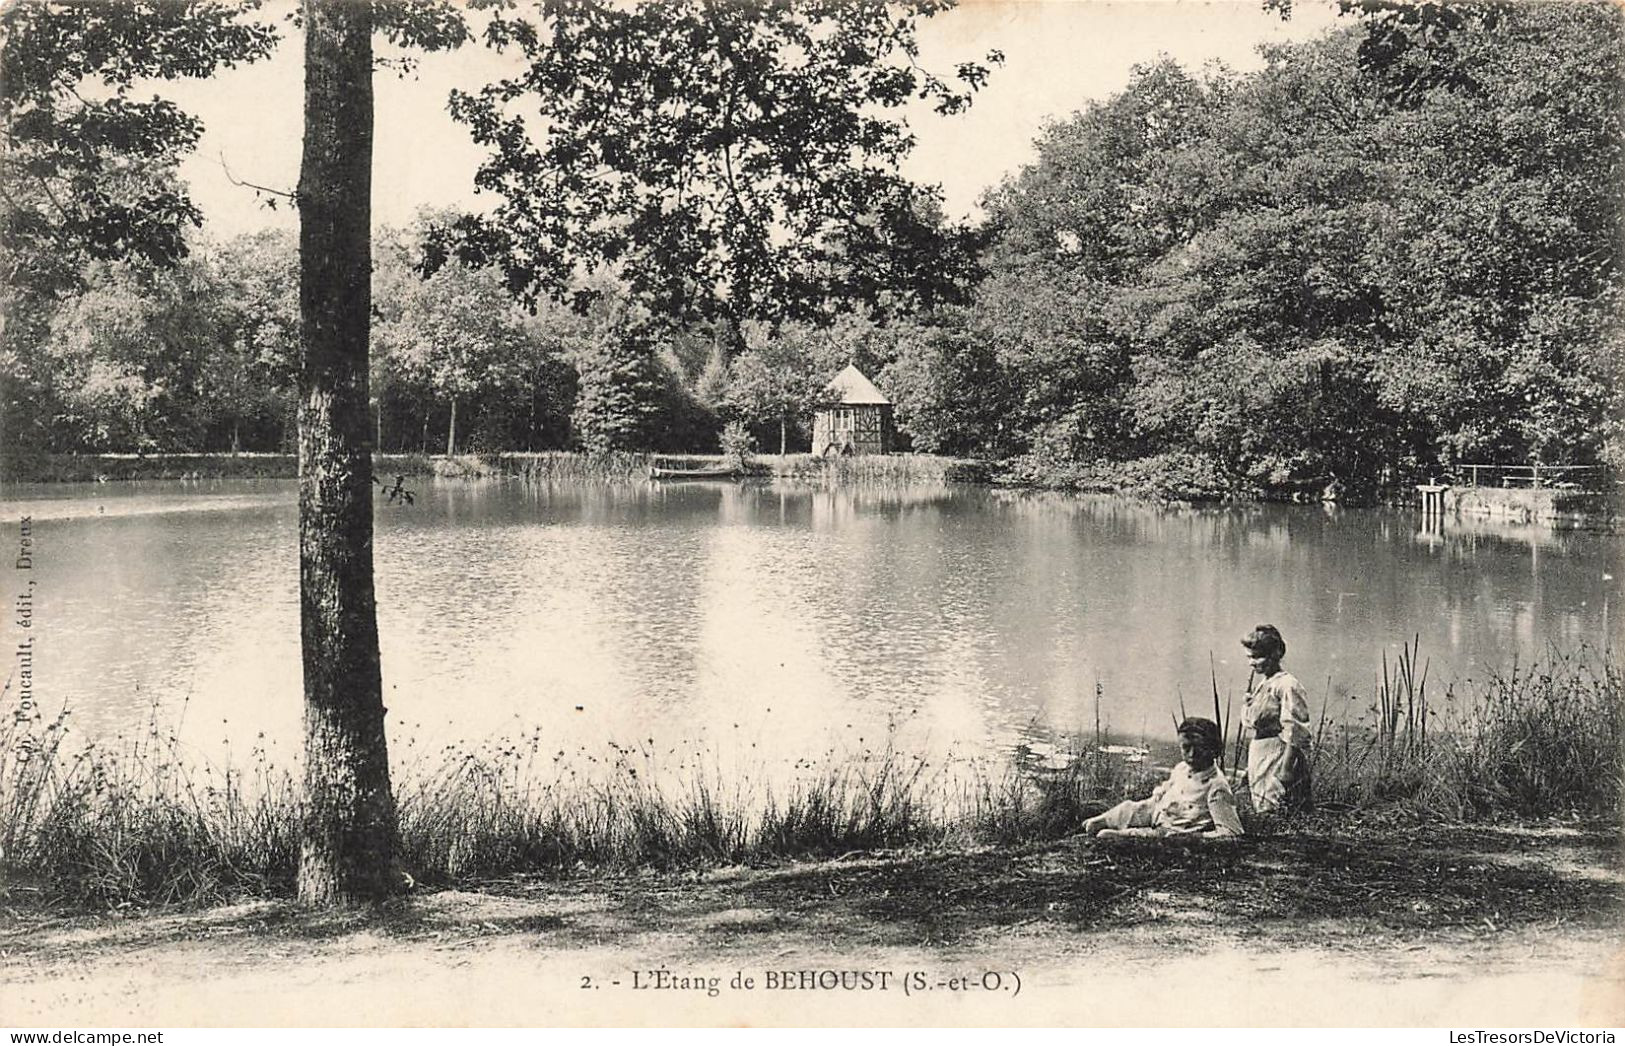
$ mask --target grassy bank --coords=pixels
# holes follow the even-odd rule
[[[1234,499],[1245,492],[1237,490],[1232,478],[1226,476],[1215,461],[1200,455],[1176,452],[1125,461],[1105,460],[1086,462],[1029,454],[999,463],[993,477],[1003,485],[1080,493],[1107,493],[1146,501],[1215,502]]]
[[[838,484],[970,482],[1070,491],[1115,493],[1142,499],[1212,501],[1228,497],[1228,486],[1212,469],[1195,460],[1174,456],[1124,463],[1080,463],[1021,458],[1003,464],[922,454],[866,455],[825,459],[810,454],[756,455],[746,473],[753,476]],[[39,455],[5,462],[4,482],[98,482],[297,477],[297,458],[292,453]],[[584,453],[571,451],[542,451],[453,455],[376,454],[374,468],[379,475],[436,476],[455,478],[516,477],[534,481],[581,480],[625,481],[645,477],[653,455],[641,452]],[[718,454],[680,454],[659,456],[715,466],[723,461]]]
[[[714,454],[655,454],[639,452],[584,453],[564,451],[545,451],[403,459],[403,466],[417,469],[409,475],[435,475],[454,478],[508,477],[534,482],[589,480],[616,482],[644,480],[656,459],[668,466],[681,461],[693,467],[723,466],[724,457]],[[742,478],[791,480],[840,484],[939,485],[952,482],[987,482],[987,472],[975,463],[952,458],[910,454],[859,456],[824,459],[808,454],[754,455],[741,471]]]
[[[297,456],[279,453],[211,454],[98,455],[46,455],[20,462],[9,462],[5,482],[58,483],[120,482],[143,480],[274,479],[297,478]],[[374,467],[378,474],[421,476],[440,474],[479,474],[480,459],[444,459],[421,454],[375,454]]]
[[[968,483],[984,483],[990,481],[990,471],[981,463],[969,460],[921,454],[870,455],[822,458],[809,454],[788,454],[780,456],[763,456],[757,460],[779,478],[853,484],[931,485],[961,482]]]
[[[1385,661],[1357,718],[1341,723],[1324,719],[1316,733],[1314,753],[1315,795],[1320,802],[1337,806],[1363,806],[1398,801],[1436,818],[1481,819],[1504,815],[1539,816],[1577,812],[1619,815],[1625,805],[1625,669],[1614,655],[1550,653],[1545,660],[1494,671],[1484,681],[1451,688],[1444,699],[1430,698],[1425,664],[1419,665],[1414,647],[1407,646],[1396,662]]]
[[[137,480],[190,480],[246,478],[296,478],[298,461],[292,453],[147,455],[50,455],[7,463],[6,482],[117,482]],[[470,478],[510,477],[540,482],[560,480],[628,481],[644,479],[655,454],[626,452],[593,454],[564,451],[454,455],[375,454],[374,469],[379,476]],[[940,484],[950,482],[988,482],[987,466],[966,460],[909,454],[821,459],[808,454],[757,456],[745,472],[753,477],[841,483]],[[722,462],[719,455],[659,455],[713,466]]]
[[[523,872],[570,876],[585,870],[672,869],[777,862],[878,850],[937,852],[1056,839],[1077,831],[1085,817],[1126,796],[1145,795],[1160,775],[1087,746],[1062,769],[1037,775],[1013,765],[938,766],[886,749],[829,765],[810,761],[800,776],[776,789],[709,770],[664,776],[649,751],[616,748],[603,773],[578,775],[536,733],[500,746],[445,751],[432,763],[403,767],[397,775],[402,865],[417,881],[440,886]],[[298,789],[288,771],[257,754],[246,767],[196,767],[158,730],[124,748],[69,750],[58,720],[27,737],[13,724],[1,762],[0,835],[6,877],[61,905],[92,909],[150,903],[205,903],[246,896],[285,897],[293,888],[300,813]],[[1613,658],[1561,657],[1499,674],[1458,695],[1449,717],[1435,710],[1409,655],[1376,683],[1369,714],[1352,723],[1323,718],[1317,733],[1315,784],[1322,817],[1352,810],[1397,809],[1409,820],[1536,818],[1574,814],[1617,817],[1620,809],[1625,679]]]

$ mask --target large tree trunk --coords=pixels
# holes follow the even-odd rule
[[[392,891],[397,822],[388,769],[374,593],[371,446],[369,427],[370,186],[373,110],[371,79],[371,5],[353,0],[305,0],[305,134],[299,191],[302,343],[299,420],[301,628],[305,702],[305,808],[298,886],[301,901],[312,904],[346,904],[374,900]]]
[[[450,418],[448,428],[448,436],[446,454],[448,459],[455,455],[455,445],[457,414],[457,398],[453,396],[450,403]]]

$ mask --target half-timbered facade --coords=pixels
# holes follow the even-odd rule
[[[812,451],[817,455],[848,454],[881,454],[890,452],[893,444],[893,405],[855,366],[849,365],[826,386],[827,404],[814,413]]]

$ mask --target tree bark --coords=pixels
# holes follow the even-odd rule
[[[347,0],[305,0],[305,129],[299,189],[302,353],[299,414],[301,633],[305,705],[305,809],[298,880],[299,897],[304,904],[352,904],[379,899],[398,886],[395,864],[396,814],[390,783],[384,723],[373,573],[373,520],[368,355],[370,311],[370,189],[373,111],[370,3]]]
[[[448,459],[455,455],[455,444],[457,413],[457,398],[453,396],[450,402],[450,418],[448,428],[448,436],[446,454]]]
[[[781,416],[779,420],[780,438],[779,456],[782,458],[786,453],[787,443],[787,423],[785,418]]]

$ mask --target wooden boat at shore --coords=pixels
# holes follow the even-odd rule
[[[683,469],[650,466],[649,475],[651,479],[734,479],[738,474],[734,469],[728,467]]]
[[[740,474],[736,467],[725,465],[696,465],[692,467],[671,467],[671,464],[678,464],[670,459],[657,458],[653,459],[648,469],[649,478],[658,480],[707,479],[734,479]],[[671,463],[665,466],[658,463],[664,460]],[[682,462],[684,466],[690,463]]]

